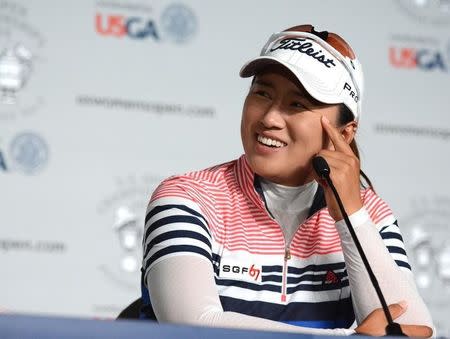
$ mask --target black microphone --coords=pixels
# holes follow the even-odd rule
[[[403,333],[399,324],[394,322],[391,315],[384,297],[381,290],[377,279],[373,272],[353,227],[349,219],[339,195],[330,177],[331,171],[328,164],[324,158],[320,156],[313,157],[312,164],[314,169],[319,176],[323,179],[325,179],[332,190],[337,201],[341,212],[360,256],[367,271],[372,284],[376,292],[381,304],[388,323],[386,327],[386,335],[397,336],[407,336]]]
[[[324,158],[320,156],[315,156],[312,161],[313,167],[317,174],[323,179],[326,179],[324,178],[329,177],[330,171],[329,165],[328,164]]]

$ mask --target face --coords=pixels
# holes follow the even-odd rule
[[[326,116],[335,126],[338,115],[338,105],[328,105],[318,102],[309,95],[297,79],[290,72],[279,66],[274,66],[256,75],[244,104],[241,125],[241,136],[245,152],[250,165],[255,173],[273,182],[288,186],[299,186],[313,180],[311,160],[321,149],[328,147],[329,142],[322,127],[321,116]]]

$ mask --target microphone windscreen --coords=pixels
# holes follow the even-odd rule
[[[328,164],[324,158],[320,156],[317,156],[313,158],[312,163],[314,169],[318,175],[322,178],[328,177],[330,173],[330,169],[328,165]]]

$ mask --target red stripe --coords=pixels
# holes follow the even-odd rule
[[[284,255],[284,238],[280,226],[270,217],[253,185],[254,175],[244,156],[237,160],[215,166],[205,170],[190,173],[180,176],[168,178],[157,188],[152,196],[151,201],[162,198],[173,197],[187,199],[197,204],[208,221],[211,233],[215,240],[229,250],[243,250],[255,254],[276,254]],[[339,236],[335,227],[335,222],[329,214],[326,207],[308,219],[299,228],[292,241],[290,250],[293,255],[300,258],[306,258],[312,255],[324,255],[342,251]],[[392,215],[390,208],[371,189],[361,190],[361,197],[368,212],[373,221],[377,223]]]

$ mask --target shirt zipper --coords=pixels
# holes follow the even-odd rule
[[[285,244],[284,262],[283,264],[282,281],[281,302],[286,302],[287,298],[287,272],[288,268],[287,261],[292,258],[291,257],[290,248],[291,242],[288,243],[290,244]],[[271,219],[275,221],[278,225],[282,231],[281,227],[275,219],[270,210],[265,199],[265,198],[262,199],[264,209],[265,209]],[[298,226],[294,234],[299,230],[302,225],[306,223],[309,219],[316,215],[317,211],[308,217],[306,219],[302,224],[298,225]],[[287,240],[285,239],[284,239],[284,243]],[[283,237],[284,238],[284,234]]]
[[[282,283],[282,291],[281,300],[282,302],[286,302],[287,292],[287,262],[290,258],[291,260],[291,255],[289,247],[286,247],[285,249],[284,262],[283,268]]]

